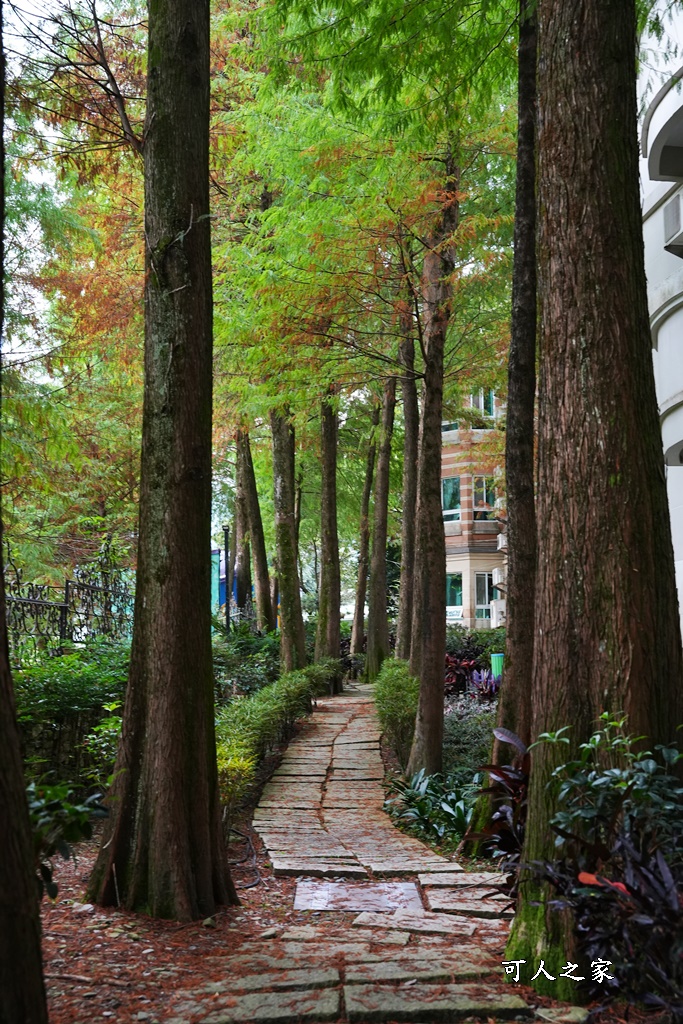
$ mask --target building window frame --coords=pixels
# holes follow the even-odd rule
[[[476,475],[473,478],[473,517],[475,521],[489,521],[495,519],[496,515],[496,490],[492,476]]]
[[[444,522],[461,521],[462,500],[461,495],[461,477],[459,476],[443,477],[441,483],[442,512]],[[457,501],[454,501],[454,496],[457,491]],[[453,482],[457,480],[457,485]],[[446,503],[449,502],[448,508]]]
[[[475,572],[475,619],[491,619],[491,602],[499,598],[499,593],[497,589],[493,584],[493,572]]]

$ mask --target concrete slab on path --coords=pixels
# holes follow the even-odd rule
[[[344,996],[348,1021],[369,1023],[389,1021],[408,1021],[412,1024],[460,1021],[469,1017],[485,1017],[496,1020],[511,1019],[526,1012],[530,1016],[534,1015],[519,996],[486,992],[477,987],[457,984],[437,985],[417,984],[409,988],[394,988],[386,984],[344,985]]]
[[[340,1011],[340,994],[337,989],[325,988],[306,992],[252,992],[230,998],[230,1005],[215,1010],[208,1015],[199,1018],[198,1024],[295,1024],[295,1022],[324,1022],[338,1019]]]
[[[425,887],[431,886],[438,887],[442,886],[464,888],[473,887],[478,889],[482,887],[493,887],[503,884],[506,876],[502,873],[488,872],[465,872],[457,865],[452,865],[436,872],[420,873],[418,877],[421,885]],[[457,878],[453,878],[451,873],[455,870],[460,872]]]
[[[478,918],[506,918],[511,919],[514,915],[510,905],[510,899],[501,895],[491,895],[486,889],[476,890],[466,890],[437,889],[426,891],[426,900],[429,909],[435,912]]]
[[[440,935],[473,935],[476,929],[475,925],[456,916],[412,910],[399,910],[390,915],[381,913],[363,912],[351,923],[353,927],[367,927],[383,929],[391,928],[413,932],[421,932]]]
[[[422,910],[422,902],[415,883],[369,883],[361,886],[338,883],[302,880],[297,885],[294,906],[294,910],[334,911],[347,911],[352,912],[371,911],[381,913],[388,913],[400,908]]]
[[[349,862],[319,859],[283,858],[273,856],[271,862],[273,866],[273,872],[276,877],[297,877],[302,876],[321,877],[339,877],[363,879],[368,877],[367,871],[357,862]]]

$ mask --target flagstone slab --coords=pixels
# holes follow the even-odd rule
[[[483,887],[493,887],[504,884],[506,876],[502,873],[490,872],[466,872],[456,864],[456,869],[461,873],[455,878],[444,872],[451,872],[454,867],[446,867],[441,874],[437,872],[420,874],[419,880],[422,886],[444,886],[461,888],[472,887],[479,889]]]
[[[468,1017],[484,1016],[495,1020],[510,1019],[521,1013],[532,1014],[527,1005],[518,995],[487,993],[473,986],[455,984],[439,985],[417,984],[409,988],[394,988],[388,985],[344,985],[344,995],[347,1015],[350,1022],[409,1021],[413,1024],[460,1021]]]
[[[356,965],[347,969],[345,973],[345,980],[347,984],[364,984],[382,982],[404,983],[410,981],[452,981],[452,972],[450,966],[422,961],[404,964],[393,961],[381,961],[372,963]]]
[[[444,935],[473,935],[475,931],[475,925],[453,916],[424,912],[420,913],[412,910],[399,910],[390,915],[368,912],[361,913],[352,923],[353,927],[393,928],[413,932],[421,932]]]
[[[471,917],[492,918],[506,918],[510,919],[514,916],[512,909],[507,909],[510,905],[510,899],[501,895],[487,895],[487,890],[483,889],[479,892],[468,890],[459,890],[438,889],[427,890],[426,897],[428,908],[435,912]]]
[[[357,863],[317,859],[298,859],[272,858],[273,874],[277,877],[296,877],[300,876],[327,877],[368,878],[366,870]]]
[[[287,969],[280,963],[277,970],[245,975],[240,977],[230,977],[226,981],[210,983],[201,987],[197,992],[219,995],[224,992],[261,991],[266,989],[297,990],[305,990],[332,987],[340,983],[340,975],[338,969],[331,967],[312,969],[312,967]]]
[[[352,782],[359,781],[372,781],[381,782],[383,778],[383,773],[380,769],[366,768],[355,768],[351,769],[333,768],[332,773],[330,777],[331,781],[348,781]]]
[[[297,884],[294,906],[294,910],[340,911],[358,912],[369,911],[388,913],[400,908],[422,909],[422,901],[414,883],[369,883],[361,886],[341,883],[320,882],[303,880]]]
[[[335,989],[326,988],[318,990],[303,992],[251,992],[231,998],[230,1005],[217,1009],[208,1015],[200,1018],[198,1024],[286,1024],[309,1021],[318,1023],[338,1019],[340,1010],[340,992]]]

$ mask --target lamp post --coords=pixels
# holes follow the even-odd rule
[[[225,556],[225,616],[226,632],[229,633],[230,629],[230,600],[231,596],[230,579],[230,530],[229,525],[223,524]]]

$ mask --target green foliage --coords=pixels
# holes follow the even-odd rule
[[[262,634],[255,632],[248,622],[239,622],[227,633],[224,624],[214,617],[213,623],[214,631],[212,640],[214,672],[219,701],[230,700],[236,696],[252,693],[274,682],[278,677],[280,665],[280,652],[279,635],[275,632]]]
[[[290,735],[295,722],[309,713],[315,697],[329,691],[332,682],[340,673],[339,661],[328,659],[303,669],[283,675],[276,682],[249,695],[237,698],[219,711],[216,724],[218,767],[221,799],[229,817],[252,779],[259,760],[271,749]]]
[[[481,703],[474,696],[463,696],[452,700],[447,703],[444,720],[443,763],[444,772],[448,775],[459,785],[469,784],[481,766],[489,760],[492,742],[492,731],[496,722],[496,706],[494,702]]]
[[[116,713],[121,706],[121,701],[115,701],[104,705],[103,709],[109,713],[85,738],[83,745],[91,760],[92,764],[86,771],[86,777],[96,785],[105,788],[109,783],[114,767],[118,745],[120,739],[122,726],[122,716]]]
[[[555,770],[551,785],[556,786],[559,809],[552,823],[556,830],[558,851],[571,852],[585,870],[593,870],[599,862],[608,861],[616,834],[621,832],[638,837],[639,847],[656,841],[656,847],[666,850],[679,866],[683,867],[683,787],[676,779],[674,768],[683,756],[675,747],[657,746],[655,756],[649,751],[636,748],[636,740],[625,733],[625,716],[601,715],[602,726],[579,749],[579,757]]]
[[[585,982],[591,997],[626,999],[630,1004],[641,1001],[668,1013],[667,1020],[683,1018],[683,916],[683,787],[676,769],[683,755],[675,746],[656,746],[654,755],[625,733],[625,717],[606,713],[601,716],[601,727],[579,749],[579,757],[556,769],[549,785],[555,788],[559,807],[550,824],[556,835],[557,859],[533,865],[538,877],[550,885],[554,904],[571,912],[579,950],[589,963],[600,959],[611,963],[610,976],[601,986],[590,978]]]
[[[66,860],[73,856],[72,844],[92,837],[91,816],[106,816],[106,810],[99,804],[100,794],[95,795],[80,803],[72,803],[73,792],[68,785],[49,786],[32,781],[27,787],[27,794],[30,821],[33,833],[34,852],[37,882],[40,898],[45,893],[54,900],[58,890],[53,878],[52,857],[58,853]]]
[[[392,787],[397,794],[385,802],[385,807],[398,823],[408,826],[411,832],[424,838],[452,844],[458,842],[464,835],[470,822],[478,788],[476,780],[464,786],[453,776],[437,774],[429,776],[421,769],[407,781],[395,780]]]
[[[102,639],[94,639],[82,646],[66,645],[68,651],[60,656],[45,656],[33,665],[15,671],[14,679],[19,721],[28,725],[46,722],[52,724],[59,723],[77,714],[101,711],[105,706],[123,698],[126,683],[130,651],[128,643],[115,643]]]
[[[388,658],[384,662],[374,685],[375,703],[383,733],[395,752],[401,765],[405,767],[409,757],[415,725],[419,694],[419,680],[409,674],[408,663],[399,659]]]
[[[491,653],[502,653],[505,649],[505,627],[499,627],[495,629],[470,630],[458,625],[447,626],[446,653],[462,659],[477,660],[480,667],[490,669],[491,665],[490,658]]]

